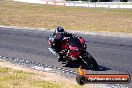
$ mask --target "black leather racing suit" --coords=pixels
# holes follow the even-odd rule
[[[56,33],[58,34],[54,33],[53,32],[54,40],[54,44],[55,42],[54,48],[57,53],[59,53],[61,51],[62,41],[64,37],[72,37],[73,34],[66,32],[62,33]]]

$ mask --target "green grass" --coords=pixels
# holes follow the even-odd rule
[[[7,68],[0,68],[0,73],[5,73],[9,71],[11,69]]]
[[[45,77],[41,77],[45,75],[41,75],[38,73],[27,72],[20,70],[16,70],[9,68],[1,67],[0,65],[0,88],[88,88],[85,86],[80,86],[76,84],[72,84],[67,82],[66,83],[61,80],[58,80],[58,82],[55,82],[47,80],[43,80],[40,78],[44,78]]]
[[[0,88],[61,88],[61,85],[56,83],[56,84],[52,82],[47,81],[35,80],[34,80],[30,78],[36,75],[38,75],[38,74],[27,72],[15,70],[7,68],[0,67]]]
[[[35,84],[38,88],[62,88],[62,85],[58,84],[54,84],[51,82],[43,81],[39,81],[37,82],[33,82],[31,83],[34,87]]]
[[[47,28],[53,29],[54,28],[57,26],[61,26],[68,30],[78,30],[82,31],[103,32],[117,32],[128,33],[132,33],[132,10],[130,9],[113,9],[97,8],[93,8],[75,7],[55,6],[51,5],[46,5],[32,4],[15,2],[7,1],[2,1],[0,4],[0,25],[21,26],[19,27],[22,27]]]

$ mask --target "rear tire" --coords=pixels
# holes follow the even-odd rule
[[[90,0],[90,2],[97,2],[99,0]]]
[[[120,0],[120,2],[127,2],[129,0]]]
[[[83,58],[82,58],[84,63],[89,66],[94,70],[98,69],[99,66],[94,58],[87,52],[86,55],[85,54]]]

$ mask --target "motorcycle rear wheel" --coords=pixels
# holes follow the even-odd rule
[[[99,66],[94,58],[87,52],[86,55],[83,56],[82,60],[84,63],[85,64],[89,66],[94,70],[98,69]]]

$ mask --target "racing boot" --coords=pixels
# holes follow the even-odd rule
[[[59,63],[61,60],[61,56],[59,55],[57,57]]]
[[[64,53],[63,52],[59,52],[57,59],[58,59],[58,62],[63,61],[61,62],[66,62],[65,58],[64,57]]]
[[[62,57],[64,56],[61,56],[57,57],[59,63],[61,61],[62,62],[66,62],[66,60]]]

